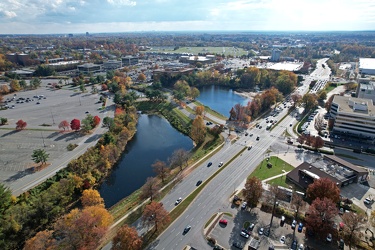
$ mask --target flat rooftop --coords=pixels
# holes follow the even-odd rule
[[[359,58],[359,68],[362,69],[374,69],[375,71],[375,58]]]
[[[375,112],[374,106],[372,100],[373,99],[368,99],[358,98],[343,96],[335,95],[333,100],[333,104],[334,103],[338,104],[340,113],[341,112],[352,113],[361,113],[365,115],[374,116]]]
[[[280,70],[293,71],[297,71],[301,69],[303,65],[303,63],[301,62],[296,63],[290,62],[280,62],[278,63],[266,63],[256,66],[259,68],[263,68],[275,70]]]

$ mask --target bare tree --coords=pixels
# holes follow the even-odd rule
[[[316,130],[320,133],[321,131],[325,129],[325,121],[323,117],[323,115],[319,114],[315,119],[314,126]]]
[[[342,217],[344,225],[344,229],[343,230],[344,236],[347,240],[349,243],[349,249],[351,249],[352,243],[356,244],[360,239],[362,235],[361,230],[364,226],[364,216],[361,214],[356,214],[352,212],[348,212],[350,213],[345,213]]]
[[[156,160],[152,165],[154,172],[156,172],[159,177],[161,178],[163,183],[164,183],[165,178],[167,177],[170,170],[167,166],[165,162],[164,161]]]
[[[190,153],[184,149],[178,149],[174,151],[172,155],[169,159],[170,166],[173,168],[178,167],[180,168],[180,171],[182,171],[184,166],[185,167],[186,167],[188,163],[188,161],[190,157]]]
[[[247,179],[244,190],[243,191],[245,198],[247,202],[251,208],[256,207],[262,195],[263,191],[261,180],[256,177],[252,177],[248,179]]]
[[[151,202],[153,201],[153,198],[157,197],[159,193],[159,188],[160,190],[159,184],[157,181],[157,179],[152,177],[148,177],[145,184],[142,186],[141,191],[141,198],[146,199],[146,198],[150,198]]]
[[[295,192],[293,192],[292,198],[291,205],[296,211],[296,217],[298,217],[298,212],[299,214],[300,209],[304,208],[306,206],[306,202],[303,199],[301,195]]]

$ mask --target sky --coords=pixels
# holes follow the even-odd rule
[[[119,32],[162,31],[330,31],[375,30],[375,0],[370,0],[0,0],[0,34],[47,34]]]

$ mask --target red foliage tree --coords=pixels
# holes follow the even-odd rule
[[[327,178],[322,178],[320,179],[315,179],[313,183],[308,186],[306,193],[307,193],[307,197],[312,201],[316,199],[317,198],[324,199],[322,198],[327,198],[331,200],[335,203],[339,202],[340,196],[340,190],[335,183],[331,180]]]
[[[76,119],[73,119],[70,124],[70,126],[72,130],[76,130],[76,131],[80,129],[81,123],[80,125],[80,120]]]
[[[102,91],[107,91],[108,90],[108,86],[106,84],[102,84],[101,87]]]
[[[98,116],[94,116],[93,120],[94,124],[93,123],[94,127],[95,127],[99,125],[100,124],[100,120],[101,120]]]
[[[22,129],[26,128],[27,124],[26,122],[22,120],[18,120],[16,123],[16,129],[19,130],[24,130]]]
[[[123,226],[118,230],[116,235],[113,240],[112,250],[138,250],[142,249],[142,240],[138,235],[137,231],[134,227],[130,227],[126,224]]]
[[[153,226],[155,227],[155,231],[158,231],[159,226],[163,227],[161,226],[168,224],[170,220],[169,212],[165,210],[162,203],[158,203],[154,201],[147,205],[146,206],[143,212],[142,219],[143,223],[147,226]]]
[[[63,122],[62,120],[58,126],[58,128],[59,128],[62,129],[60,128],[64,129],[64,131],[67,129],[69,129],[70,125],[68,121],[67,120],[63,120]]]
[[[313,202],[309,208],[308,212],[308,216],[305,218],[306,222],[306,226],[308,231],[313,232],[317,234],[318,238],[324,239],[328,233],[332,233],[332,228],[334,221],[334,217],[338,214],[338,210],[335,203],[331,199],[325,198],[322,199],[318,198],[313,201]]]

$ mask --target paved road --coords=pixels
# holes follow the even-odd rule
[[[29,175],[27,175],[13,182],[8,185],[11,190],[13,195],[17,196],[36,186],[54,175],[60,170],[66,167],[69,162],[73,159],[78,157],[84,153],[85,153],[88,148],[94,146],[102,135],[107,131],[107,128],[103,128],[102,125],[103,118],[107,116],[112,117],[114,116],[114,105],[111,99],[107,100],[107,104],[105,112],[99,114],[100,119],[101,117],[101,122],[92,134],[83,137],[81,143],[77,144],[80,145],[72,151],[64,153],[58,158],[54,159],[48,167],[42,170]]]

